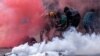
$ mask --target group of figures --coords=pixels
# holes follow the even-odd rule
[[[46,40],[46,42],[51,41],[52,37],[53,37],[57,36],[62,39],[64,38],[62,34],[64,34],[62,33],[68,29],[68,28],[72,26],[76,28],[77,29],[81,21],[82,23],[82,24],[84,27],[86,33],[94,32],[93,20],[95,19],[96,14],[95,13],[95,9],[91,9],[86,12],[83,17],[81,17],[80,13],[75,9],[67,7],[63,7],[65,8],[61,11],[60,10],[58,11],[51,11],[47,13],[49,14],[45,15],[45,19],[48,19],[48,21],[44,28],[43,29],[40,33],[40,41]],[[51,32],[51,30],[52,31],[53,28],[53,31],[54,32]],[[52,35],[51,36],[50,32],[52,33]],[[82,18],[82,22],[81,20]],[[44,36],[45,34],[45,38]]]

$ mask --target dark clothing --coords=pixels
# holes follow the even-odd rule
[[[94,19],[95,19],[95,13],[93,12],[87,12],[84,16],[83,20],[83,24],[89,26],[87,25],[91,25],[92,24]]]
[[[57,21],[55,26],[57,29],[57,31],[65,31],[67,27],[66,28],[67,24],[67,16],[63,14],[59,14],[61,13],[57,14],[58,21]]]
[[[93,23],[94,20],[96,15],[95,16],[95,12],[92,12],[90,11],[86,13],[83,18],[83,25],[86,31],[86,33],[93,32],[94,32],[94,28]],[[90,30],[91,30],[91,31],[90,32]]]
[[[68,9],[70,10],[64,11],[67,17],[68,17],[67,22],[67,27],[72,26],[77,27],[79,25],[81,17],[78,11],[74,11],[73,9]]]
[[[84,24],[85,25],[83,25],[86,31],[86,33],[89,33],[91,31],[88,29],[91,29],[92,34],[94,32],[94,28],[93,25],[88,25],[88,26]]]
[[[35,38],[31,37],[30,39],[29,37],[28,44],[28,45],[32,46],[33,44],[37,42]]]
[[[80,15],[79,13],[73,16],[72,17],[72,21],[71,26],[77,27],[79,25],[81,16]]]

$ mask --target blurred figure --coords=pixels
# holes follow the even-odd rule
[[[44,38],[43,35],[47,36],[46,37],[45,40],[48,41],[50,41],[52,38],[53,37],[57,36],[62,39],[63,38],[62,33],[66,30],[67,26],[67,18],[65,14],[59,11],[55,12],[52,11],[47,14],[49,15],[46,15],[46,19],[48,19],[48,21],[45,26],[43,30],[42,32],[41,30],[40,37],[42,37],[41,40],[42,42]],[[52,33],[52,34],[51,35],[51,33]]]
[[[32,46],[33,44],[37,43],[36,39],[33,37],[29,37],[28,35],[28,40],[27,41],[29,46]]]
[[[94,31],[93,21],[94,21],[96,14],[95,15],[95,10],[94,9],[90,9],[90,10],[86,12],[83,18],[83,25],[85,29],[86,33],[93,33]]]
[[[58,37],[63,38],[64,38],[62,35],[62,34],[67,28],[67,16],[65,14],[58,11],[56,15],[57,15],[56,26],[55,24],[56,31],[58,31],[59,32]]]
[[[67,27],[72,26],[76,28],[77,28],[80,22],[81,17],[79,13],[76,9],[72,9],[72,8],[65,7],[64,10],[64,12],[68,19],[67,20]]]
[[[47,15],[45,15],[45,20],[47,20],[47,22],[43,29],[40,33],[40,37],[41,41],[46,40],[46,42],[51,41],[52,37],[51,35],[50,37],[50,34],[52,30],[53,28],[54,30],[56,18],[56,12],[52,11],[50,13],[49,11]]]
[[[64,31],[66,30],[67,22],[67,16],[63,13],[57,12],[57,20],[59,21],[56,22],[56,26],[59,30]]]

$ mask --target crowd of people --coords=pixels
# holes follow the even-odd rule
[[[47,18],[45,19],[49,19],[49,21],[44,28],[40,33],[40,41],[43,41],[44,39],[48,42],[49,41],[53,38],[51,37],[57,36],[62,39],[64,38],[62,34],[64,34],[62,33],[68,29],[68,28],[72,26],[76,28],[77,29],[81,21],[82,23],[82,24],[85,30],[85,33],[89,33],[92,32],[93,34],[94,30],[93,21],[95,19],[96,13],[95,15],[95,10],[93,9],[89,9],[91,10],[86,11],[83,17],[81,17],[80,13],[76,10],[78,9],[68,8],[70,7],[63,7],[65,8],[61,11],[55,11],[57,12],[53,11],[49,11],[47,15],[46,14]],[[55,29],[53,33],[53,36],[50,36],[50,31],[53,29]],[[43,34],[44,35],[45,35],[46,38],[44,38]],[[82,22],[81,20],[82,19]],[[57,33],[59,34],[56,34]]]
[[[82,18],[79,12],[78,13],[77,9],[69,8],[70,7],[66,7],[62,10],[64,11],[55,11],[57,12],[53,11],[48,12],[48,16],[50,20],[50,24],[45,27],[47,28],[44,28],[46,32],[47,33],[45,33],[48,38],[50,40],[49,38],[52,38],[50,37],[49,36],[49,31],[53,28],[57,29],[54,31],[57,31],[61,34],[55,35],[61,38],[63,38],[62,33],[65,31],[67,31],[65,30],[72,26],[76,28],[79,26],[80,22],[81,18],[82,19],[82,23],[84,24],[82,24],[85,30],[85,33],[89,33],[92,32],[93,34],[94,30],[93,21],[95,18],[96,14],[95,13],[95,9],[91,9],[85,12],[84,16]]]

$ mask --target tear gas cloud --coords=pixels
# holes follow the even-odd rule
[[[62,40],[56,37],[53,38],[52,41],[48,42],[49,43],[45,44],[45,41],[41,43],[37,43],[32,46],[30,46],[26,44],[18,46],[14,48],[13,48],[11,52],[6,54],[7,55],[11,54],[12,56],[16,56],[16,54],[20,56],[44,56],[48,55],[51,56],[49,55],[54,56],[59,56],[59,53],[62,53],[62,55],[91,55],[100,54],[100,43],[99,45],[100,41],[100,34],[96,34],[94,33],[90,35],[89,34],[83,35],[82,33],[78,32],[73,28],[71,28],[71,29],[65,32],[64,31],[63,37],[64,35],[64,39],[62,39]],[[100,12],[100,0],[58,0],[60,1],[56,0],[42,0],[44,8],[46,8],[44,9],[48,11],[53,10],[60,10],[58,9],[64,10],[62,9],[66,6],[73,8],[76,8],[80,13],[83,16],[85,12],[86,11],[92,8],[96,9],[98,13],[99,10]]]
[[[47,11],[54,10],[56,11],[61,9],[62,11],[64,7],[67,6],[72,8],[76,8],[80,13],[82,16],[84,13],[84,12],[91,8],[95,8],[97,11],[97,12],[99,11],[100,13],[100,0],[3,0],[1,1],[0,2],[0,32],[2,32],[2,34],[0,34],[0,47],[11,47],[19,44],[25,41],[28,38],[25,36],[31,36],[37,39],[39,39],[39,37],[37,37],[39,33],[42,29],[45,24],[46,24],[45,21],[46,23],[44,16],[40,16],[42,15],[45,15],[45,13],[43,12]],[[26,21],[28,18],[28,21],[27,22],[23,24],[24,23],[21,23],[23,20],[24,17]],[[98,21],[100,21],[99,19]],[[9,44],[10,42],[10,46]]]
[[[40,43],[36,43],[32,45],[34,46],[29,46],[27,43],[13,48],[11,52],[7,53],[6,55],[16,56],[16,54],[19,56],[46,56],[48,53],[48,56],[59,56],[59,53],[61,53],[61,55],[66,55],[64,56],[71,55],[93,55],[100,54],[100,47],[99,49],[100,45],[99,42],[100,44],[100,35],[98,34],[93,33],[93,34],[90,35],[88,34],[83,35],[82,33],[76,31],[75,28],[71,27],[70,30],[69,30],[65,32],[64,31],[63,37],[64,35],[64,39],[60,39],[57,37],[55,37],[51,40],[53,41],[51,41],[46,44],[45,45],[45,41],[44,41]]]
[[[33,38],[33,35],[37,35],[42,28],[44,24],[45,21],[41,15],[43,14],[44,10],[44,8],[43,8],[41,0],[3,0],[1,1],[0,2],[0,47],[12,47],[20,44],[24,42],[28,39],[27,36],[32,36]],[[23,21],[27,21],[25,22],[23,24]],[[33,5],[34,4],[36,5]]]

